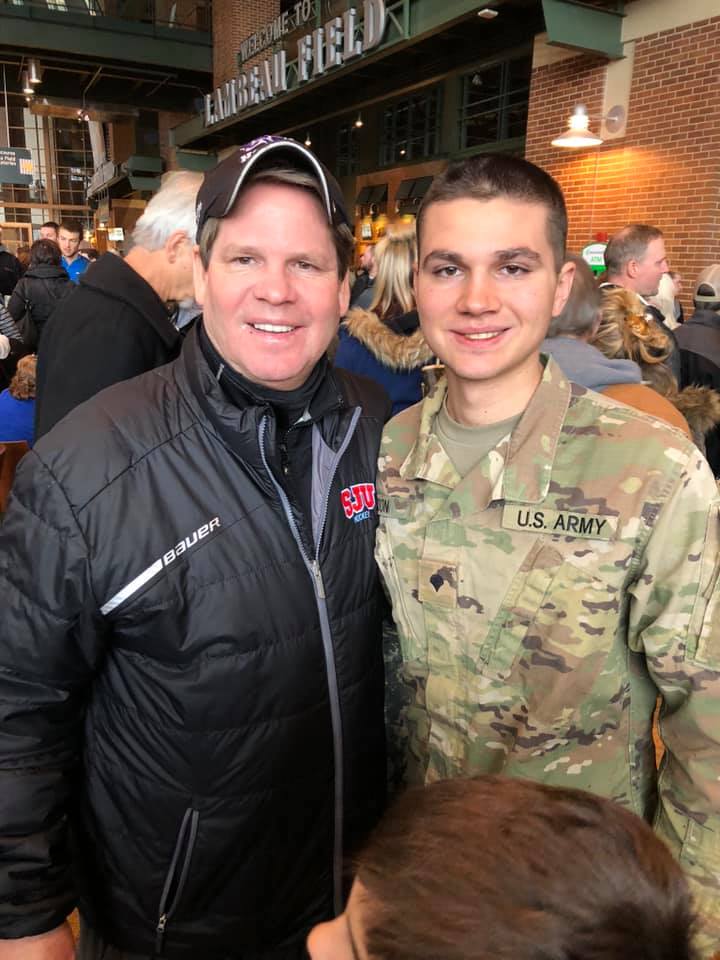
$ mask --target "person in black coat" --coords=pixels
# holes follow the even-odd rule
[[[23,339],[31,351],[37,351],[46,324],[60,300],[70,292],[72,284],[66,272],[60,264],[61,254],[59,246],[51,240],[41,239],[34,242],[30,250],[30,262],[27,270],[14,289],[8,305],[8,310],[20,328]]]
[[[0,298],[10,295],[22,275],[22,266],[16,257],[6,249],[2,243],[2,232],[0,229]]]
[[[42,437],[73,408],[105,388],[169,362],[179,355],[182,339],[171,320],[167,301],[189,301],[193,293],[192,252],[195,235],[194,208],[201,175],[178,171],[166,177],[161,190],[152,198],[133,230],[130,251],[124,259],[107,252],[88,268],[66,298],[61,301],[44,331],[38,366],[36,413],[36,437]]]
[[[379,444],[389,399],[373,382],[330,368],[325,353],[347,304],[352,237],[338,185],[302,143],[264,136],[210,170],[199,193],[195,289],[204,314],[185,339],[178,360],[107,389],[76,409],[37,443],[18,470],[0,536],[2,614],[0,653],[0,837],[5,837],[0,868],[0,957],[8,939],[18,940],[15,956],[71,960],[74,946],[66,918],[79,900],[81,931],[78,960],[161,958],[165,960],[301,960],[309,927],[342,911],[348,860],[382,813],[386,793],[381,619],[385,604],[373,555],[379,508],[374,485]]]
[[[693,314],[676,332],[681,354],[683,383],[709,387],[720,392],[720,264],[713,264],[701,272],[695,286],[693,300],[695,309]],[[706,456],[715,476],[720,478],[720,426],[706,435]]]

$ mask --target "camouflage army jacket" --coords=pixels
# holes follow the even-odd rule
[[[395,671],[390,670],[388,713],[390,747],[400,748],[405,780],[412,783],[486,772],[500,772],[588,790],[613,798],[649,820],[687,868],[708,937],[720,948],[720,517],[716,482],[700,453],[683,435],[662,423],[569,382],[554,361],[548,359],[541,382],[516,428],[465,477],[461,479],[432,429],[444,397],[446,384],[386,425],[379,462],[377,558],[392,601],[400,648]],[[657,773],[652,738],[652,716],[658,693],[662,696],[659,726],[667,750]]]

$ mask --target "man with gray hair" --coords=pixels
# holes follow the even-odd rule
[[[192,251],[195,238],[194,202],[202,179],[199,173],[173,172],[165,177],[160,191],[151,199],[131,234],[131,248],[124,260],[108,252],[82,274],[77,288],[59,303],[45,329],[37,369],[36,437],[44,435],[72,409],[109,385],[131,378],[175,359],[183,342],[171,319],[168,303],[193,299]]]
[[[665,323],[665,318],[659,309],[647,301],[657,294],[662,275],[669,271],[663,235],[659,229],[650,225],[634,223],[625,226],[612,237],[607,245],[604,256],[607,274],[606,280],[600,285],[600,289],[610,289],[621,287],[631,290],[642,300],[647,318],[656,324],[669,339],[671,348],[667,363],[679,384],[681,377],[680,355],[677,341],[672,331]]]

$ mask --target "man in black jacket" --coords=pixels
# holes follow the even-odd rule
[[[682,368],[682,382],[687,385],[707,386],[720,392],[720,264],[715,263],[702,271],[695,285],[693,299],[695,309],[693,314],[676,332],[681,354]],[[720,477],[720,427],[715,427],[705,438],[707,459],[716,477]]]
[[[16,257],[6,249],[2,243],[2,232],[0,229],[0,297],[9,296],[22,275],[22,266]]]
[[[46,433],[73,408],[106,387],[168,363],[179,355],[182,339],[171,320],[167,302],[190,300],[193,291],[192,250],[195,237],[194,207],[201,175],[188,172],[168,174],[159,192],[151,200],[133,230],[130,250],[124,260],[107,252],[80,277],[79,285],[59,304],[44,329],[38,360],[35,434],[38,438]]]
[[[0,960],[70,960],[73,945],[63,918],[80,901],[82,959],[290,960],[303,956],[303,940],[311,925],[342,911],[345,857],[375,823],[384,803],[383,675],[380,636],[382,601],[372,554],[377,520],[374,479],[381,429],[390,404],[377,386],[328,367],[325,352],[347,307],[352,240],[338,186],[309,150],[294,141],[268,137],[245,146],[208,173],[198,196],[196,298],[205,311],[175,362],[105,391],[75,411],[38,443],[21,464],[0,537],[3,642],[0,646],[0,933]]]

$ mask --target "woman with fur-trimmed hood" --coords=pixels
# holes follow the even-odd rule
[[[376,245],[375,256],[377,267],[373,296],[369,309],[353,308],[340,326],[339,343],[334,362],[337,366],[368,377],[381,384],[390,396],[393,416],[422,398],[422,367],[431,361],[432,354],[421,332],[411,285],[412,269],[416,254],[415,230],[406,228],[392,231]]]

